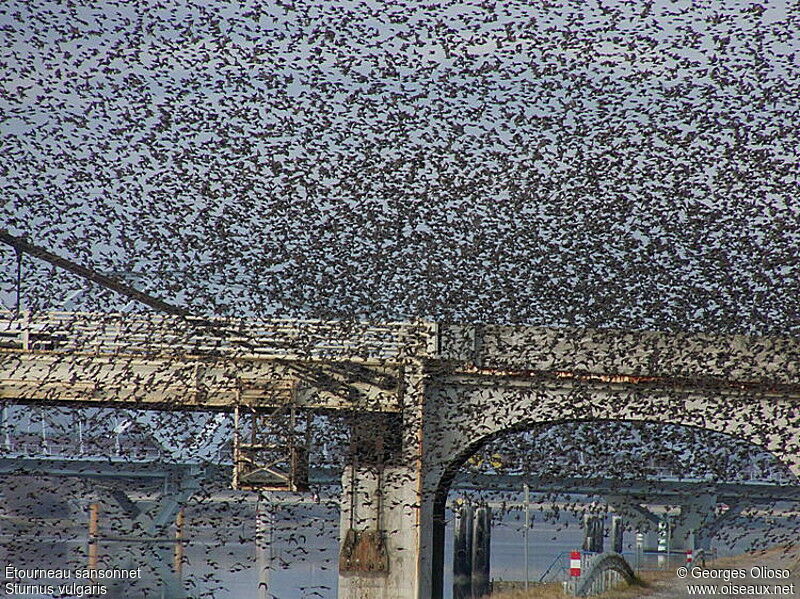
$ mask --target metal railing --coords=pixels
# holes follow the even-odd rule
[[[584,597],[598,595],[618,586],[624,582],[628,584],[634,584],[636,577],[632,568],[621,554],[610,552],[599,553],[582,558],[581,575],[564,583],[564,591],[576,597]]]
[[[563,577],[564,565],[564,560],[568,557],[571,552],[567,551],[562,551],[557,555],[543,573],[538,580],[538,583],[543,583],[555,581],[557,579]]]

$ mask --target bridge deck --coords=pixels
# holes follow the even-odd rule
[[[22,313],[22,319],[13,319],[13,312],[0,311],[0,348],[45,352],[140,356],[213,356],[254,360],[263,359],[306,360],[342,360],[371,363],[402,360],[426,353],[432,325],[428,323],[395,322],[380,324],[338,321],[298,320],[272,320],[266,321],[246,319],[199,318],[164,315],[134,315],[57,312],[39,313]]]
[[[264,408],[285,404],[289,387],[301,407],[395,411],[402,405],[402,368],[409,363],[436,364],[438,371],[481,379],[487,384],[503,384],[502,377],[535,382],[535,376],[594,378],[600,382],[628,385],[645,384],[666,387],[752,387],[788,398],[800,398],[800,339],[663,333],[636,331],[560,329],[523,326],[457,326],[418,321],[379,324],[304,320],[253,320],[154,315],[67,313],[24,313],[17,320],[12,312],[0,312],[0,399],[27,402],[59,402],[169,409],[230,409],[239,403]]]

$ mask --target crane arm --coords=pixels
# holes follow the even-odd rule
[[[160,311],[181,316],[188,316],[189,314],[185,309],[175,306],[141,291],[125,283],[97,272],[28,242],[21,238],[11,235],[5,230],[0,229],[0,241],[15,248],[17,252],[24,253],[47,262],[55,266],[71,272],[111,290],[131,298]]]

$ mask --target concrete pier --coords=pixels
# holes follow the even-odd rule
[[[472,561],[474,507],[472,505],[464,504],[457,509],[454,527],[453,574],[453,599],[472,599]]]

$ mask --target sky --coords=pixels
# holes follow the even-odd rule
[[[377,320],[402,319],[778,335],[800,334],[800,159],[800,2],[719,0],[404,1],[282,0],[273,2],[173,1],[4,0],[0,5],[0,228],[97,270],[123,277],[160,298],[206,315]],[[23,308],[38,310],[149,310],[27,257],[23,262]],[[145,422],[185,446],[187,436],[224,435],[225,419],[174,423],[160,418]],[[13,308],[16,259],[12,250],[0,247],[0,303]],[[219,444],[193,448],[210,455]]]
[[[103,272],[127,273],[146,290],[202,314],[329,318],[408,319],[794,335],[798,330],[798,234],[800,227],[798,128],[800,6],[795,2],[308,2],[256,4],[225,2],[5,2],[0,9],[0,144],[0,227]],[[29,309],[133,309],[125,300],[26,259],[24,301]],[[14,252],[1,253],[3,303],[13,305]]]

